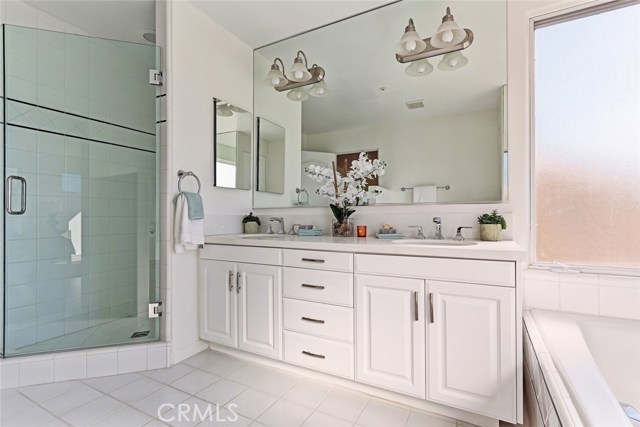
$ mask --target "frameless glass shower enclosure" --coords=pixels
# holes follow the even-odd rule
[[[148,303],[158,300],[158,183],[159,141],[157,127],[159,90],[149,83],[149,70],[159,68],[159,48],[152,46],[4,25],[3,30],[3,97],[5,205],[4,222],[4,265],[2,354],[8,356],[158,340],[159,320],[148,316]]]

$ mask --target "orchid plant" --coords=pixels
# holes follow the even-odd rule
[[[329,198],[332,202],[330,206],[336,219],[340,223],[345,222],[355,211],[351,206],[363,205],[368,203],[372,193],[377,195],[381,190],[367,191],[367,181],[376,177],[384,175],[386,163],[378,159],[371,160],[365,152],[361,152],[358,159],[353,161],[345,177],[337,172],[335,162],[332,163],[332,168],[315,165],[310,165],[304,170],[311,179],[322,184],[315,192],[320,195]]]

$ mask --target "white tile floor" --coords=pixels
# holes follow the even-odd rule
[[[236,359],[223,354],[207,350],[171,368],[76,381],[72,381],[0,390],[0,423],[3,427],[68,426],[134,427],[141,426],[188,426],[329,427],[366,427],[370,426],[395,427],[469,427],[469,424],[372,397],[323,382]]]

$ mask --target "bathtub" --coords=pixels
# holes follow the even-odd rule
[[[525,398],[531,426],[538,427],[640,427],[640,420],[634,420],[633,407],[640,411],[640,321],[538,310],[524,310]]]

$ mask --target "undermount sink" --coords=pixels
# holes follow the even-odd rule
[[[431,246],[470,246],[477,245],[477,242],[471,241],[442,240],[426,239],[403,239],[401,240],[393,240],[392,243],[408,245]]]
[[[246,239],[267,240],[291,240],[292,236],[287,235],[275,234],[249,234],[251,235],[241,236],[242,239]]]

